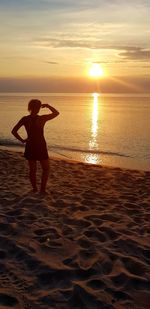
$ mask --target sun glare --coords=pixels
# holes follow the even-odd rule
[[[93,63],[90,69],[89,70],[89,76],[93,78],[97,78],[102,77],[104,76],[104,72],[103,69],[100,64],[96,63]]]

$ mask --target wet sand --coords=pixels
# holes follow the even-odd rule
[[[27,163],[22,154],[13,152],[0,150],[0,308],[32,308],[38,309],[42,308],[75,309],[125,309],[148,309],[150,302],[150,239],[149,235],[150,229],[149,225],[150,213],[150,172],[138,171],[109,167],[97,166],[54,159],[50,159],[50,172],[47,189],[47,195],[42,196],[38,193],[31,193],[29,180]],[[39,166],[38,171],[38,180],[41,172]]]

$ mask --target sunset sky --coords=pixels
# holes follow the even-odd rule
[[[0,60],[1,64],[0,73],[0,91],[5,91],[10,81],[14,80],[14,87],[20,77],[23,83],[30,81],[34,84],[36,79],[43,80],[49,78],[52,80],[59,79],[63,80],[63,86],[70,78],[75,80],[85,78],[89,79],[88,73],[92,63],[99,63],[102,67],[105,75],[103,79],[120,78],[120,77],[130,83],[131,79],[133,83],[140,85],[140,81],[143,90],[147,91],[148,80],[150,75],[150,0],[128,0],[124,1],[114,0],[29,0],[6,0],[0,3],[0,18],[1,22],[0,33]]]

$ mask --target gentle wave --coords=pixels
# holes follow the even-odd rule
[[[98,150],[94,150],[84,149],[72,147],[66,147],[58,145],[52,145],[48,147],[48,150],[55,151],[53,152],[61,151],[70,152],[74,152],[90,154],[103,155],[114,156],[127,157],[131,157],[129,155],[117,152],[106,151]],[[24,145],[14,140],[8,139],[2,139],[4,138],[0,139],[0,146],[15,147],[24,147]]]
[[[96,150],[90,150],[78,148],[72,147],[67,147],[56,145],[54,145],[49,148],[52,150],[60,150],[64,151],[77,152],[82,153],[93,154],[102,155],[100,154],[106,155],[115,156],[128,157],[132,157],[130,156],[129,155],[117,152],[106,151]]]
[[[23,144],[22,144],[17,141],[9,139],[5,139],[1,138],[0,141],[0,146],[4,146],[13,147],[11,146],[16,147],[23,147]]]

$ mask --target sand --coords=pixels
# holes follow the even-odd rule
[[[29,180],[27,163],[22,154],[9,151],[0,150],[0,308],[32,308],[38,309],[42,308],[75,309],[99,309],[150,308],[150,237],[149,214],[150,172],[138,171],[109,167],[97,166],[54,159],[50,159],[50,172],[46,196],[42,196],[38,193],[31,193]],[[39,166],[38,173],[38,179],[41,171]]]

